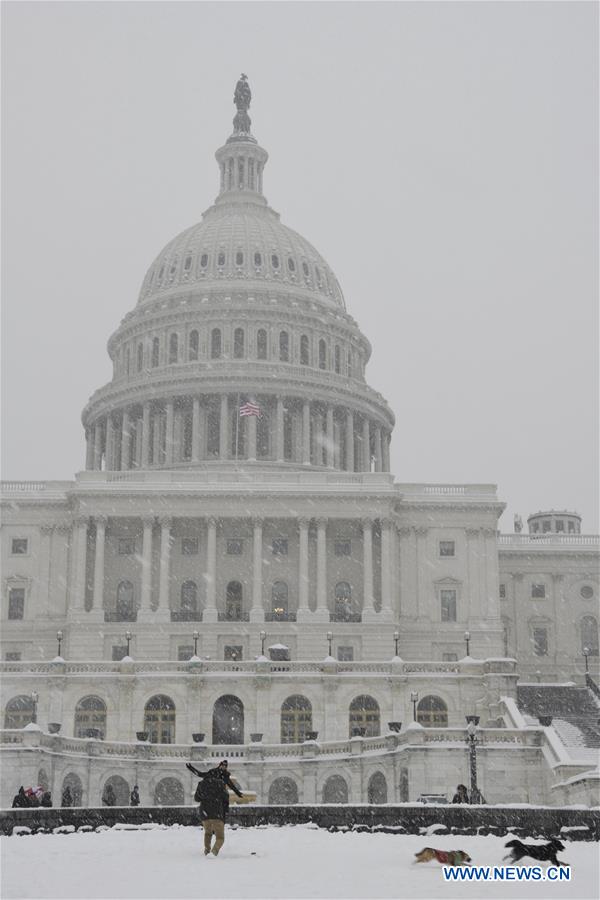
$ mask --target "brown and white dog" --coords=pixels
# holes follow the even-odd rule
[[[472,861],[470,856],[465,852],[461,850],[456,850],[444,851],[429,847],[426,847],[415,855],[417,863],[429,862],[434,859],[439,863],[445,865],[456,866],[468,864]]]

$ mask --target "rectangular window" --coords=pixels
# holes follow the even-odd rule
[[[439,553],[440,557],[455,557],[455,542],[448,540],[446,541],[439,541]]]
[[[9,596],[8,619],[17,620],[24,618],[25,588],[14,588],[9,590]]]
[[[121,661],[127,654],[127,645],[113,645],[112,650],[112,661]]]
[[[568,524],[568,533],[575,533],[575,523],[571,521],[569,521]]]
[[[177,649],[177,657],[178,661],[189,661],[193,655],[194,651],[194,645],[180,645]]]
[[[441,622],[452,622],[456,621],[456,590],[452,589],[445,589],[440,591],[441,609]]]
[[[347,661],[354,661],[354,650],[353,646],[338,646],[337,651],[337,657],[338,661],[346,662]]]
[[[28,552],[28,538],[13,538],[11,544],[11,555],[26,555]]]
[[[14,661],[20,661],[22,657],[22,653],[19,651],[9,651],[5,653],[5,661],[9,662]]]
[[[533,644],[534,654],[537,656],[544,656],[548,654],[548,642],[547,629],[544,627],[535,627],[533,630]]]
[[[543,533],[547,533],[551,531],[551,522],[548,520],[544,520],[542,524],[542,529]]]
[[[507,595],[506,592],[506,585],[504,584],[500,584],[499,587],[499,598],[503,600],[504,598],[505,600]]]
[[[531,598],[538,599],[543,599],[546,597],[546,593],[545,584],[537,583],[533,583],[531,586]]]
[[[239,539],[228,539],[226,543],[226,551],[227,555],[242,555],[243,551],[243,541]]]
[[[272,543],[272,551],[273,555],[278,556],[284,556],[288,555],[288,540],[284,538],[280,538],[278,539],[274,539]]]
[[[119,538],[118,543],[118,555],[133,555],[135,552],[135,540],[132,538]]]
[[[240,645],[226,645],[224,648],[224,660],[229,661],[239,661],[243,659],[243,647]]]
[[[564,524],[564,520],[556,520],[556,532],[559,533],[564,532],[565,530]]]
[[[181,551],[182,555],[197,555],[199,546],[198,539],[197,537],[183,537],[181,543]]]
[[[351,556],[351,540],[339,540],[334,542],[334,555],[340,557],[347,557]]]
[[[457,661],[457,654],[452,652],[447,652],[449,653],[443,653],[442,656],[442,660],[445,662],[453,662]]]

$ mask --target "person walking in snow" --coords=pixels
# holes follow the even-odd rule
[[[138,785],[135,784],[130,796],[130,805],[133,807],[137,807],[140,803],[140,799]]]
[[[200,812],[204,833],[204,855],[208,856],[211,852],[216,858],[224,842],[224,828],[229,805],[228,792],[223,779],[217,774],[215,769],[203,775],[202,780],[199,784],[195,796],[200,802]],[[212,845],[213,834],[215,839]]]

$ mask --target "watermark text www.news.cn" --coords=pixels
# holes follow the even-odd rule
[[[569,866],[550,866],[546,868],[539,866],[473,866],[469,867],[463,866],[443,866],[443,880],[460,882],[503,881],[562,882],[571,880],[571,870]]]

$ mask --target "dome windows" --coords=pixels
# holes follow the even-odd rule
[[[185,259],[184,266],[184,271],[188,273],[191,268],[192,262],[192,255],[188,254]]]
[[[192,330],[190,333],[189,338],[188,355],[189,361],[198,361],[199,345],[199,334],[197,330]]]
[[[296,267],[294,259],[292,257],[288,257],[288,261],[287,262],[289,271],[292,273],[295,273]]]
[[[158,281],[159,286],[162,282],[162,281],[164,274],[164,263],[160,268],[157,281]]]
[[[257,358],[260,360],[267,360],[267,330],[260,328],[257,333]]]
[[[222,352],[222,342],[221,329],[216,328],[211,331],[211,359],[216,359],[221,358]]]
[[[260,268],[262,265],[262,256],[260,252],[255,252],[254,255],[254,263],[255,267]]]
[[[310,275],[310,271],[308,265],[306,261],[302,261],[302,268],[304,275],[306,279],[309,279]]]
[[[142,343],[139,343],[137,349],[137,372],[141,372],[143,367],[143,362],[144,348]]]
[[[315,274],[318,285],[320,286],[321,282],[321,274],[319,269],[318,266],[315,266]]]
[[[225,253],[221,250],[218,254],[217,260],[217,264],[219,268],[221,268],[225,266],[226,258]]]
[[[235,260],[236,266],[239,267],[243,266],[244,260],[244,255],[242,251],[237,251],[236,253]]]
[[[171,333],[169,341],[169,364],[177,363],[178,359],[178,337],[177,333]]]
[[[289,362],[289,334],[285,331],[281,331],[279,337],[279,357],[280,361],[285,362]]]
[[[309,344],[309,340],[307,335],[302,335],[300,339],[300,364],[306,366],[310,365]]]
[[[209,258],[207,253],[203,253],[200,260],[200,265],[202,269],[206,269],[208,265]]]
[[[159,366],[160,350],[160,341],[158,337],[154,337],[152,343],[152,347],[151,366],[154,368]]]
[[[339,345],[336,345],[334,351],[334,369],[337,374],[341,374],[341,351]]]
[[[271,262],[273,269],[278,270],[280,265],[279,258],[277,254],[272,254],[271,257]]]
[[[320,339],[318,345],[318,361],[320,369],[326,369],[327,362],[327,358],[326,343],[324,339]]]
[[[245,337],[244,330],[241,328],[236,328],[234,332],[233,355],[235,359],[241,359],[244,357]]]

